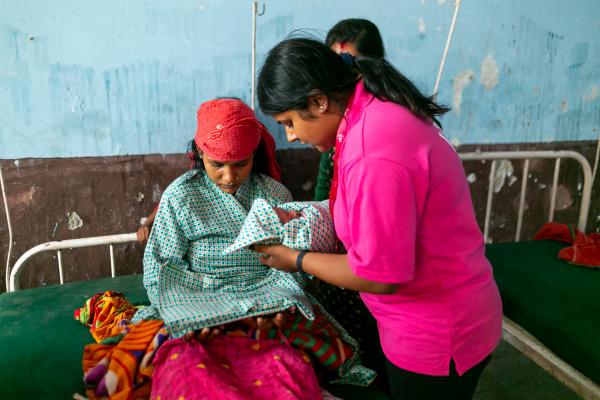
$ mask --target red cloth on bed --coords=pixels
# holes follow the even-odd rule
[[[572,244],[572,246],[563,248],[558,255],[559,258],[573,264],[591,267],[600,267],[600,234],[596,233],[585,234],[576,229],[570,229],[568,225],[556,223],[545,223],[535,236],[533,240],[554,240]]]

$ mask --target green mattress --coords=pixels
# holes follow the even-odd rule
[[[558,356],[592,380],[600,385],[600,270],[572,265],[557,258],[558,252],[566,244],[550,241],[527,242],[487,245],[487,256],[493,264],[495,278],[500,290],[505,315],[530,333]]]
[[[95,342],[87,328],[73,318],[73,312],[75,308],[82,306],[85,300],[97,293],[110,289],[124,293],[133,304],[148,304],[146,293],[143,287],[141,274],[126,276],[40,288],[24,290],[0,296],[0,399],[71,399],[74,393],[84,394],[82,379],[82,356],[85,345]],[[349,399],[387,399],[383,392],[375,386],[364,388],[352,386],[334,386],[328,390]]]
[[[110,289],[122,292],[135,304],[149,304],[141,280],[141,275],[131,275],[116,278],[112,278],[18,291],[13,293],[0,295],[0,399],[71,399],[75,392],[83,394],[82,373],[82,358],[84,345],[95,342],[88,329],[72,317],[74,309],[82,306],[86,299],[99,292]]]

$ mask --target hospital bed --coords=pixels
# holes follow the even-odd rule
[[[504,307],[503,338],[585,399],[600,399],[600,272],[570,265],[557,259],[556,255],[564,244],[546,241],[521,241],[531,160],[545,159],[554,160],[554,171],[548,215],[549,222],[554,219],[561,163],[568,159],[574,160],[580,165],[583,182],[577,222],[580,230],[585,230],[591,195],[591,173],[589,164],[579,153],[568,151],[539,151],[535,152],[477,152],[459,154],[464,162],[490,163],[482,229],[487,243],[487,255],[493,265],[495,277],[501,292]],[[136,241],[135,233],[44,243],[29,250],[20,257],[11,270],[9,292],[0,296],[0,398],[70,398],[74,392],[83,393],[81,363],[83,347],[94,341],[86,328],[72,318],[73,310],[94,294],[109,289],[123,292],[134,304],[148,304],[141,275],[115,276],[114,246]],[[523,163],[513,243],[490,243],[497,169],[504,159]],[[111,278],[72,283],[64,282],[62,255],[65,250],[94,246],[109,246]],[[41,288],[20,290],[19,276],[31,258],[44,252],[56,252],[60,285]],[[345,398],[386,398],[378,388],[342,388],[338,392]]]

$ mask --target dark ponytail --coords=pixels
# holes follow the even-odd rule
[[[269,52],[258,78],[257,92],[260,109],[267,114],[274,114],[290,110],[303,110],[308,108],[308,97],[323,93],[334,101],[339,102],[352,92],[358,80],[362,78],[366,90],[379,99],[396,103],[409,109],[419,118],[435,121],[435,117],[448,112],[449,108],[437,104],[432,97],[425,97],[413,83],[384,59],[362,56],[356,57],[351,64],[344,62],[343,58],[325,45],[315,40],[303,38],[283,40]]]
[[[424,96],[414,84],[387,61],[381,58],[375,58],[359,56],[355,58],[355,63],[362,76],[365,88],[369,92],[379,99],[393,102],[403,106],[409,109],[417,116],[422,119],[436,120],[436,116],[442,115],[449,111],[449,108],[438,104],[434,101],[433,96]]]

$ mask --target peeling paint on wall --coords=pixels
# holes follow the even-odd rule
[[[513,174],[514,170],[512,163],[508,160],[502,160],[498,163],[498,167],[496,169],[493,181],[494,193],[499,193],[504,185],[507,178],[511,178]]]
[[[8,198],[9,207],[20,206],[29,207],[33,199],[33,197],[36,191],[36,186],[32,185],[31,187],[24,191],[17,194],[16,199]]]
[[[563,185],[559,185],[557,188],[556,197],[556,210],[561,211],[566,209],[570,207],[573,203],[573,198],[568,188]]]
[[[83,225],[83,221],[76,212],[69,212],[71,213],[67,213],[67,217],[68,229],[72,231],[82,227]]]
[[[568,103],[567,99],[563,99],[560,103],[560,105],[559,107],[561,112],[566,112],[568,109]]]
[[[489,55],[481,62],[481,70],[480,83],[486,90],[490,90],[497,86],[499,82],[499,70],[497,65],[494,59]]]
[[[162,195],[162,192],[160,187],[158,183],[157,183],[152,186],[152,198],[153,202],[157,203],[159,202]]]
[[[423,17],[419,17],[418,22],[418,29],[420,33],[425,33],[426,31],[426,25],[424,21]]]
[[[459,112],[462,101],[462,94],[465,87],[474,79],[475,75],[473,71],[468,69],[462,71],[454,77],[453,82],[453,94],[454,92],[453,101],[453,107],[454,111]]]
[[[592,101],[599,97],[600,95],[600,89],[598,86],[594,85],[592,85],[590,89],[590,93],[586,95],[582,96],[585,101]]]

